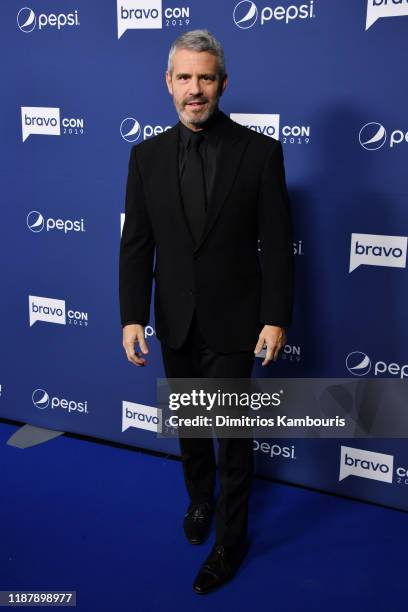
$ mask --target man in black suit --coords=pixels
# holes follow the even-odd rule
[[[291,323],[293,295],[293,260],[292,229],[281,142],[238,125],[218,109],[218,102],[228,83],[222,45],[206,30],[195,30],[181,35],[171,46],[166,81],[180,120],[176,126],[131,148],[126,189],[125,216],[120,248],[119,289],[123,344],[128,360],[138,366],[146,365],[147,347],[143,330],[149,321],[152,281],[155,277],[155,313],[156,335],[160,342],[166,376],[170,378],[250,378],[256,354],[266,345],[265,365],[276,358],[285,341],[285,328]],[[216,505],[216,542],[193,582],[196,593],[208,593],[234,576],[248,548],[247,529],[249,495],[253,478],[253,454],[251,438],[219,438],[220,495]],[[181,455],[185,482],[191,500],[182,524],[190,543],[202,543],[208,534],[213,513],[216,465],[212,438],[180,438]]]

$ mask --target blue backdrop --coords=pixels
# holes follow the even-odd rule
[[[265,370],[257,359],[254,376],[305,377],[408,376],[406,251],[408,230],[408,137],[406,59],[408,35],[408,2],[396,0],[341,0],[233,2],[152,0],[30,0],[30,6],[11,0],[1,5],[2,83],[2,269],[1,331],[2,349],[0,416],[53,429],[74,432],[178,454],[177,440],[157,439],[145,417],[155,415],[156,378],[164,375],[153,319],[146,331],[150,351],[148,368],[138,369],[127,361],[123,350],[118,301],[118,256],[130,146],[175,124],[178,119],[163,79],[170,44],[182,31],[206,27],[224,44],[230,81],[220,107],[235,120],[282,140],[295,226],[296,280],[295,318],[279,362]],[[257,473],[407,510],[408,450],[404,440],[254,440]],[[125,410],[139,412],[138,427],[122,428]],[[387,476],[380,480],[375,465]]]

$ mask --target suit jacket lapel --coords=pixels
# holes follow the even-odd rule
[[[165,191],[165,197],[172,214],[176,220],[176,226],[181,228],[181,232],[183,236],[190,244],[190,246],[194,246],[194,240],[189,228],[184,212],[180,188],[179,175],[178,146],[178,136],[179,138],[178,123],[166,132],[166,139],[163,143],[156,159],[156,174],[159,178],[155,188],[161,195],[162,199]]]
[[[248,143],[248,138],[245,137],[245,132],[234,123],[231,119],[221,112],[222,120],[220,123],[220,147],[212,196],[208,204],[205,226],[201,237],[195,248],[195,253],[199,250],[216,222],[236,177],[242,156]]]

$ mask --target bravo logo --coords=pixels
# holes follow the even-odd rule
[[[280,114],[252,114],[230,113],[230,118],[241,125],[265,135],[279,139],[279,134]]]
[[[285,144],[301,144],[310,142],[310,126],[291,125],[293,126],[285,125],[280,130],[280,114],[254,114],[230,113],[230,118],[241,125],[259,133],[281,140]]]
[[[43,410],[49,407],[53,409],[60,408],[64,409],[69,413],[73,412],[82,413],[88,413],[87,401],[83,402],[79,402],[72,400],[68,400],[64,398],[60,398],[55,396],[51,397],[49,395],[45,390],[38,388],[32,394],[32,401],[35,407],[41,410]]]
[[[52,27],[60,30],[67,26],[80,26],[79,18],[77,9],[71,13],[62,13],[58,14],[52,13],[46,14],[42,13],[37,16],[31,8],[27,7],[22,7],[17,14],[17,24],[20,30],[25,33],[31,33],[38,25],[38,29],[42,30],[47,27]]]
[[[362,127],[359,133],[359,142],[364,149],[372,151],[377,150],[387,144],[387,132],[385,128],[382,124],[375,122],[369,122]],[[389,148],[394,148],[396,145],[408,143],[408,130],[406,131],[399,129],[395,129],[390,134],[388,144]]]
[[[341,446],[339,481],[344,479],[351,475],[367,478],[389,483],[392,483],[393,477],[393,463],[394,459],[393,455],[386,454],[345,446]]]
[[[44,135],[48,135],[61,136],[61,123],[63,128],[63,133],[68,135],[77,134],[83,134],[84,130],[84,120],[81,118],[66,118],[60,119],[60,109],[48,107],[21,107],[22,129],[22,137],[23,143],[31,134]]]
[[[161,409],[154,407],[126,401],[122,401],[122,433],[131,427],[133,427],[157,433],[160,420],[159,413],[161,417]]]
[[[66,311],[65,300],[29,295],[29,325],[31,327],[38,321],[60,324],[61,325],[66,325],[68,317],[68,324],[79,326],[88,326],[88,313],[79,311],[75,311],[70,309]]]
[[[259,21],[259,25],[263,25],[271,21],[282,21],[286,24],[298,19],[310,19],[315,17],[314,10],[314,1],[312,0],[307,4],[297,5],[291,5],[286,7],[280,6],[271,7],[266,6],[259,10],[255,2],[248,0],[242,0],[236,4],[233,13],[233,18],[235,25],[241,29],[248,29],[252,27]]]
[[[377,235],[351,233],[351,240],[349,274],[361,265],[381,266],[402,268],[406,268],[407,237],[399,236]]]
[[[173,126],[167,126],[155,125],[155,126],[147,124],[142,127],[136,119],[132,117],[128,117],[123,120],[120,125],[120,134],[125,141],[133,143],[137,142],[141,136],[143,140],[162,133]]]
[[[390,363],[387,363],[383,361],[378,361],[373,364],[369,356],[363,352],[357,351],[352,351],[346,358],[346,366],[349,372],[355,376],[359,376],[359,377],[367,375],[373,367],[373,372],[374,376],[388,375],[392,376],[396,376],[402,379],[408,377],[408,364],[401,365],[394,362]]]
[[[162,0],[117,0],[117,15],[118,39],[123,35],[126,30],[131,29],[158,29],[162,28]]]
[[[391,17],[408,16],[408,0],[368,0],[367,4],[366,27],[366,31],[379,19],[385,17]]]
[[[83,219],[73,221],[71,220],[55,219],[50,217],[46,219],[39,211],[30,211],[27,216],[26,220],[28,229],[34,233],[38,233],[44,230],[48,232],[51,231],[62,231],[65,235],[72,232],[85,232],[84,221]]]

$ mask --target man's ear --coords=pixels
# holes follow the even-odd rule
[[[170,75],[169,71],[166,71],[165,76],[167,87],[170,95],[173,95],[172,80],[171,73]]]
[[[224,92],[225,88],[227,87],[228,80],[228,76],[229,75],[225,74],[222,81],[221,80],[220,87],[220,97]]]

